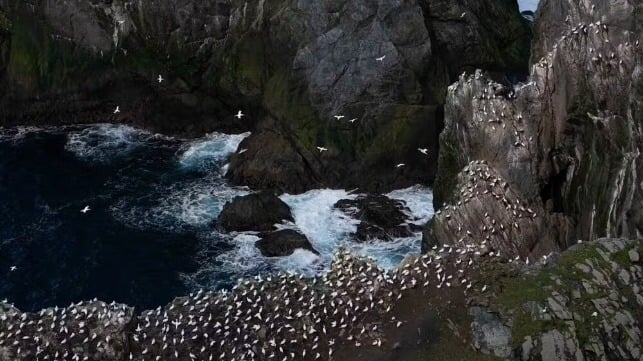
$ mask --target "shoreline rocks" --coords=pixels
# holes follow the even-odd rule
[[[409,223],[408,225],[410,211],[402,201],[394,200],[382,195],[370,195],[360,196],[356,199],[344,199],[337,202],[333,207],[339,209],[344,213],[359,221],[355,235],[356,242],[366,242],[372,239],[384,241],[390,241],[396,238],[410,237],[414,234]]]
[[[254,231],[261,232],[270,231],[276,229],[274,225],[287,221],[294,222],[289,206],[272,193],[266,191],[233,198],[235,199],[225,204],[217,220],[215,221],[216,227],[224,231]]]
[[[307,250],[319,256],[319,252],[314,249],[308,238],[295,230],[287,229],[272,232],[260,234],[261,239],[256,242],[255,245],[261,252],[263,256],[270,257],[281,257],[288,256],[294,253],[295,250],[300,249]]]

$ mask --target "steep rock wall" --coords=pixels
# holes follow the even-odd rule
[[[502,75],[524,72],[528,51],[528,28],[519,15],[516,1],[468,1],[461,3],[434,0],[278,1],[207,0],[85,1],[1,0],[0,8],[11,19],[11,41],[8,47],[7,92],[0,100],[0,121],[1,125],[111,121],[134,123],[160,131],[199,134],[213,130],[238,131],[251,129],[258,139],[248,139],[248,152],[232,159],[229,177],[235,182],[256,187],[300,191],[316,186],[358,186],[374,190],[431,182],[435,175],[438,133],[442,125],[445,88],[462,69],[484,68]],[[289,180],[289,173],[303,170],[297,182]],[[240,109],[248,116],[239,120],[232,116]],[[428,156],[418,152],[417,148],[429,148]],[[161,84],[155,80],[160,73],[166,80]],[[406,163],[404,169],[394,169],[397,163]],[[322,155],[316,147],[329,148]],[[283,155],[293,162],[280,162]],[[122,112],[112,114],[117,104]],[[332,118],[341,113],[344,119]]]
[[[586,240],[606,236],[640,238],[643,232],[643,192],[641,156],[643,121],[641,110],[643,76],[640,20],[641,4],[636,2],[597,0],[583,3],[543,1],[539,7],[536,30],[539,34],[533,47],[535,54],[546,53],[532,65],[529,82],[513,86],[492,82],[480,72],[469,76],[463,75],[459,81],[450,87],[445,108],[446,126],[440,137],[441,147],[438,175],[435,185],[435,208],[448,205],[463,216],[452,221],[449,211],[437,216],[424,232],[427,245],[436,242],[457,242],[465,232],[480,232],[479,226],[494,219],[485,220],[485,207],[498,208],[488,202],[477,204],[463,202],[463,184],[458,182],[458,174],[470,162],[484,160],[516,193],[522,207],[533,209],[539,222],[533,237],[523,233],[525,247],[515,250],[510,243],[499,247],[520,256],[539,256],[553,250],[564,249],[579,239]],[[510,217],[516,218],[514,204],[501,209]],[[486,239],[483,233],[478,242]],[[474,197],[481,197],[474,189]]]

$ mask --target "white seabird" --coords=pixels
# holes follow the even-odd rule
[[[241,110],[240,109],[236,115],[234,115],[237,119],[241,119],[244,115],[245,116],[245,114],[243,114]]]
[[[91,210],[89,205],[87,205],[82,209],[79,211],[84,214],[85,214],[89,211]]]

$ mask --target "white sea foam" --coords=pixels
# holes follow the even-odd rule
[[[314,276],[321,270],[323,270],[322,258],[318,255],[308,250],[302,249],[296,249],[290,256],[275,258],[273,261],[279,269],[287,272],[300,273],[306,276]]]
[[[358,222],[332,206],[341,199],[353,199],[357,196],[342,190],[319,189],[296,195],[283,194],[280,198],[290,206],[295,223],[287,222],[277,225],[277,229],[295,229],[305,235],[320,255],[303,249],[297,249],[290,256],[270,258],[263,256],[255,246],[258,236],[251,232],[227,235],[219,234],[215,230],[204,244],[227,242],[232,243],[232,248],[213,257],[204,255],[199,262],[203,265],[197,273],[183,276],[194,288],[203,287],[218,287],[224,282],[241,277],[246,277],[265,273],[270,270],[278,270],[298,273],[307,276],[318,275],[328,270],[335,251],[341,246],[358,254],[373,258],[385,269],[393,268],[408,255],[419,252],[421,237],[420,232],[408,238],[401,238],[391,241],[374,241],[362,243],[355,242],[352,238],[357,226]],[[431,190],[426,187],[416,186],[391,192],[388,196],[395,199],[404,200],[415,218],[415,222],[419,224],[428,220],[433,215]]]
[[[208,226],[217,218],[225,203],[238,196],[248,194],[248,189],[241,187],[232,187],[225,185],[223,181],[212,177],[206,177],[192,181],[175,184],[167,188],[159,189],[144,197],[155,197],[147,202],[136,201],[129,199],[119,201],[110,209],[115,218],[131,227],[142,229],[153,229],[169,231],[181,231],[191,228]],[[131,204],[145,204],[140,206],[131,206]]]
[[[407,238],[401,238],[391,241],[382,241],[374,240],[369,242],[359,243],[351,239],[359,222],[332,206],[341,199],[355,199],[356,195],[347,192],[343,190],[325,190],[312,190],[303,194],[295,195],[284,194],[280,198],[291,207],[296,227],[308,238],[315,249],[320,252],[322,263],[327,266],[338,247],[344,247],[362,255],[374,258],[383,268],[391,268],[397,265],[406,255],[420,251],[421,232]],[[430,188],[419,185],[390,192],[387,197],[404,201],[410,210],[411,223],[422,225],[428,221],[433,215],[432,194]],[[299,263],[287,262],[283,263],[291,268]],[[304,267],[303,272],[309,273],[308,267]]]
[[[431,189],[427,187],[419,185],[417,185],[405,189],[395,190],[385,195],[390,198],[404,201],[406,205],[411,211],[412,220],[411,223],[422,225],[429,221],[434,216],[433,199],[433,195]]]
[[[92,125],[80,131],[71,132],[68,136],[68,140],[65,146],[66,150],[73,153],[79,158],[101,163],[108,162],[117,157],[125,155],[142,145],[147,140],[154,136],[154,135],[145,131],[124,125],[106,124]]]
[[[297,228],[308,238],[315,249],[328,259],[338,247],[342,245],[348,235],[355,232],[358,221],[351,218],[339,210],[332,207],[336,202],[342,199],[354,199],[357,195],[350,194],[344,190],[337,190],[324,189],[320,190],[312,190],[305,193],[296,195],[284,194],[280,198],[290,206]]]
[[[54,132],[59,129],[55,127],[46,126],[42,127],[28,126],[17,126],[6,128],[0,127],[0,142],[10,142],[14,144],[18,144],[28,136],[33,133]]]
[[[210,170],[214,167],[219,167],[221,162],[225,160],[230,154],[236,151],[241,141],[250,135],[250,132],[240,134],[230,135],[218,133],[209,134],[205,139],[196,140],[185,145],[181,150],[181,154],[179,157],[179,162],[184,169],[205,171]]]

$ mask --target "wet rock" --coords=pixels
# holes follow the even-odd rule
[[[226,202],[216,222],[216,226],[225,231],[269,231],[275,229],[274,225],[286,221],[294,222],[290,209],[283,201],[273,194],[269,192],[258,193],[237,197],[230,202]]]
[[[308,159],[314,159],[312,155],[303,150],[296,144],[288,140],[283,134],[270,130],[264,130],[244,140],[238,148],[246,150],[242,153],[236,153],[231,156],[229,170],[226,175],[233,183],[242,184],[257,189],[269,189],[299,193],[318,184],[317,178],[318,170],[315,162],[309,164]]]
[[[255,243],[256,247],[261,251],[262,255],[269,257],[281,257],[290,255],[297,249],[302,249],[310,251],[318,255],[319,254],[313,247],[307,237],[296,231],[288,229],[268,233],[260,234],[261,239]]]
[[[382,195],[369,195],[365,196],[361,196],[355,199],[345,199],[337,202],[334,207],[341,210],[352,217],[360,221],[355,234],[355,239],[362,242],[374,239],[389,241],[395,238],[408,237],[413,235],[411,228],[407,223],[409,219],[410,210],[405,206],[404,202],[398,200],[394,200]]]

